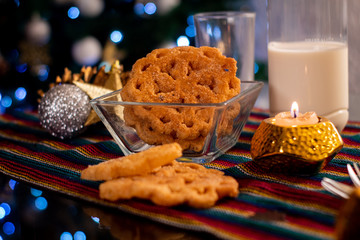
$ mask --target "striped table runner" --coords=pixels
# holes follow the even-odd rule
[[[254,132],[260,123],[268,114],[260,109],[254,109],[246,125],[236,146],[214,161],[204,166],[221,170],[237,179],[240,189],[240,193],[237,198],[221,200],[215,207],[208,209],[194,209],[184,206],[169,208],[157,206],[147,201],[137,200],[122,201],[114,203],[98,199],[98,182],[80,180],[79,172],[88,165],[97,163],[107,159],[123,156],[121,151],[101,123],[91,127],[80,136],[73,139],[64,141],[51,137],[39,124],[37,114],[33,112],[14,112],[0,116],[0,172],[15,179],[78,198],[119,209],[123,211],[181,228],[208,232],[220,238],[237,239],[334,239],[334,227],[337,214],[344,201],[328,193],[321,187],[320,182],[324,176],[344,183],[351,184],[346,168],[346,163],[359,162],[360,158],[360,122],[349,122],[342,134],[345,145],[341,152],[329,163],[321,173],[311,177],[301,177],[281,176],[261,171],[252,165],[250,154],[250,142]]]

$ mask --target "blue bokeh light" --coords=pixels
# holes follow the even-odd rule
[[[212,28],[210,24],[207,24],[206,29],[208,35],[212,37],[213,35],[213,33]]]
[[[3,231],[6,235],[10,235],[14,234],[15,230],[15,225],[11,222],[5,222],[3,225]]]
[[[195,37],[196,33],[194,25],[189,25],[191,26],[188,26],[185,30],[186,35],[189,37]]]
[[[101,220],[97,217],[91,216],[93,217],[91,217],[94,222],[99,223],[100,221]]]
[[[74,236],[74,240],[86,240],[86,236],[84,232],[80,231],[76,231],[78,232],[75,232]]]
[[[39,68],[38,73],[38,77],[40,81],[46,81],[48,79],[49,71],[49,67],[46,65],[41,65]]]
[[[187,24],[191,26],[192,25],[194,25],[194,19],[193,15],[189,15],[191,16],[188,16],[187,20]]]
[[[104,61],[100,63],[98,67],[98,69],[99,69],[104,66],[105,66],[105,72],[109,72],[111,69],[111,64],[105,61]]]
[[[213,30],[213,34],[216,40],[217,38],[217,40],[221,39],[221,33],[222,35],[221,30],[218,26],[215,26]]]
[[[0,220],[4,218],[6,216],[6,212],[4,208],[2,207],[0,207]]]
[[[37,189],[31,188],[30,190],[31,194],[35,197],[40,197],[42,195],[42,191]]]
[[[9,182],[9,186],[13,191],[15,187],[17,183],[18,182],[12,179],[10,179]]]
[[[259,66],[255,61],[254,66],[254,73],[257,74],[259,70]]]
[[[75,7],[70,7],[68,11],[68,17],[71,19],[75,19],[79,17],[80,13],[80,12],[79,8]]]
[[[136,3],[134,6],[134,11],[137,15],[141,15],[144,14],[144,5],[141,3]]]
[[[16,70],[20,73],[22,73],[26,72],[27,68],[27,64],[25,63],[21,64],[20,64],[16,66]]]
[[[20,0],[14,0],[14,2],[18,8],[20,5]]]
[[[12,98],[8,96],[5,96],[1,98],[1,105],[5,108],[9,108],[12,104]]]
[[[177,42],[177,46],[189,46],[190,44],[190,43],[189,39],[185,36],[180,36],[179,38],[178,36]]]
[[[25,88],[21,87],[20,87],[16,89],[15,94],[15,98],[20,101],[24,99],[25,99],[25,98],[27,94],[27,92]]]
[[[72,234],[68,232],[63,232],[60,237],[60,240],[73,240]]]
[[[123,35],[120,31],[116,30],[114,31],[110,34],[110,38],[112,42],[117,43],[121,42],[123,39]]]
[[[11,208],[9,204],[4,202],[5,203],[1,203],[0,206],[1,207],[5,210],[5,215],[9,215],[11,211]]]
[[[45,210],[47,208],[48,204],[47,200],[43,197],[39,197],[35,199],[35,207],[39,210]]]
[[[3,239],[0,235],[0,240],[4,240]]]
[[[148,2],[145,6],[144,9],[145,13],[148,13],[146,14],[151,15],[155,13],[157,9],[156,5],[152,2]]]

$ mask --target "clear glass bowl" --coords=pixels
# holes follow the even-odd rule
[[[152,146],[152,144],[159,144],[159,141],[167,142],[176,141],[180,143],[184,149],[182,157],[177,160],[182,161],[189,161],[199,163],[205,163],[213,160],[235,145],[248,118],[250,113],[261,90],[263,83],[256,81],[241,81],[241,93],[227,101],[221,103],[203,104],[159,103],[127,102],[121,100],[121,89],[94,99],[90,101],[92,106],[124,154],[127,155],[145,150]],[[184,122],[180,121],[185,118]]]

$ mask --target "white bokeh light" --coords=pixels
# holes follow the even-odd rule
[[[185,36],[180,36],[177,40],[177,46],[189,46],[190,44],[190,43],[189,39]]]

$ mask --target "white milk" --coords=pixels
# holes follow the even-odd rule
[[[280,112],[289,111],[293,101],[298,101],[300,112],[304,113],[310,111],[314,111],[320,116],[326,117],[333,122],[339,131],[343,129],[348,119],[348,60],[348,49],[346,44],[335,42],[294,42],[288,43],[270,42],[268,46],[268,52],[270,111],[272,116]]]

